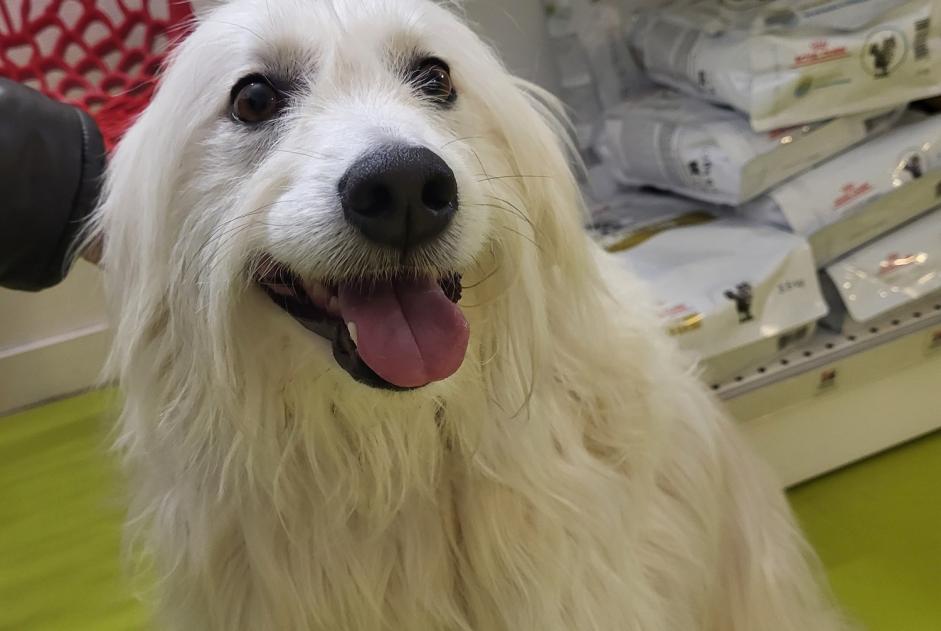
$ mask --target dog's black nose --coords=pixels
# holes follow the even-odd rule
[[[339,191],[345,217],[369,239],[377,243],[405,250],[427,242],[441,233],[449,224],[458,208],[458,189],[454,173],[440,156],[423,146],[389,145],[372,150],[354,163],[339,182]]]

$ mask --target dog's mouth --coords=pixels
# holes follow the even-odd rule
[[[303,279],[286,266],[269,261],[262,268],[264,273],[256,276],[256,281],[274,303],[307,329],[331,341],[335,361],[356,380],[372,387],[396,390],[416,389],[448,378],[459,369],[466,353],[469,337],[468,324],[457,304],[461,297],[461,275],[455,272],[440,278],[423,277],[410,274],[384,279],[331,283]]]

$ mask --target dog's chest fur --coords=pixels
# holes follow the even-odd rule
[[[278,356],[246,345],[238,389],[228,405],[221,388],[193,388],[185,370],[162,371],[162,365],[180,365],[182,348],[173,354],[176,363],[137,358],[125,384],[130,391],[123,419],[122,444],[134,478],[134,522],[144,524],[165,588],[161,610],[171,628],[184,630],[417,631],[828,631],[839,628],[812,581],[782,497],[739,444],[704,389],[637,335],[619,345],[631,349],[613,371],[605,363],[565,365],[576,354],[553,356],[548,365],[565,367],[511,389],[514,371],[497,362],[473,361],[463,380],[420,396],[365,396],[359,384],[285,362]]]
[[[681,502],[642,503],[638,495],[648,493],[606,454],[593,453],[587,441],[570,439],[586,430],[573,424],[555,427],[538,416],[539,410],[560,405],[560,401],[531,401],[533,416],[509,421],[490,437],[453,431],[456,419],[442,419],[432,406],[365,427],[338,417],[268,436],[231,460],[243,464],[252,459],[251,471],[219,461],[214,482],[197,484],[192,473],[165,477],[150,509],[168,576],[170,611],[180,616],[175,626],[187,629],[273,629],[375,631],[387,629],[476,630],[634,628],[680,629],[689,612],[648,607],[662,598],[662,590],[689,591],[693,601],[704,598],[700,569],[686,560],[682,582],[654,569],[663,550],[679,544],[680,521],[695,518],[678,510]],[[633,538],[650,525],[664,527],[658,542]],[[657,626],[607,626],[613,615]],[[627,512],[632,496],[655,513]],[[642,612],[634,606],[635,599],[648,604]]]

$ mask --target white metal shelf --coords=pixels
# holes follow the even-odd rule
[[[941,300],[934,304],[876,322],[863,332],[846,335],[821,330],[811,340],[784,356],[742,372],[737,378],[712,386],[759,451],[768,459],[786,485],[795,484],[941,428]]]
[[[741,372],[740,376],[726,382],[711,386],[721,398],[727,400],[736,398],[758,389],[825,367],[848,357],[870,351],[884,345],[929,329],[941,327],[941,297],[939,303],[912,312],[904,317],[896,317],[876,322],[863,332],[844,335],[821,329],[807,342],[796,347],[793,351],[772,361],[759,364]],[[929,349],[941,348],[941,338],[935,339],[933,333],[928,341]],[[832,383],[819,384],[825,388],[836,384]],[[908,359],[918,361],[917,354]]]

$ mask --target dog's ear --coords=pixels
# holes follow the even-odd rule
[[[197,17],[202,17],[212,10],[225,3],[227,0],[190,0],[190,4]]]

